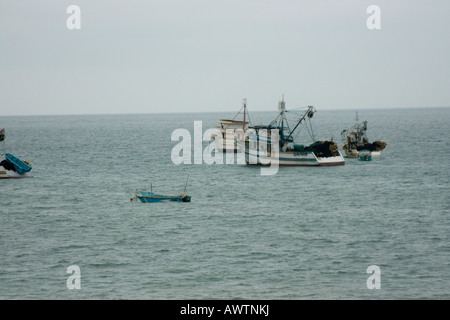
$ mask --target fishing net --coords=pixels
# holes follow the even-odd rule
[[[382,141],[375,141],[372,143],[370,143],[366,141],[363,142],[365,143],[351,143],[348,138],[343,146],[343,149],[349,149],[347,150],[355,149],[359,151],[363,150],[374,151],[380,151],[384,149],[386,147],[387,143]]]
[[[314,152],[317,157],[331,157],[338,156],[339,154],[339,148],[335,141],[324,140],[326,141],[317,141],[310,145],[310,146],[303,148],[303,151],[310,151]]]
[[[375,151],[379,151],[383,150],[386,146],[387,144],[386,142],[378,141],[374,141],[373,143],[369,143],[361,144],[356,145],[356,149],[359,151],[362,150]]]
[[[378,141],[374,141],[372,144],[372,150],[370,151],[379,151],[383,150],[386,146],[387,144],[386,142]]]
[[[16,170],[13,164],[10,162],[6,160],[4,160],[0,162],[0,166],[4,166],[3,167],[5,170],[16,171]]]

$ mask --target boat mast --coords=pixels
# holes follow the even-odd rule
[[[243,131],[245,134],[245,130],[246,116],[246,103],[247,101],[245,97],[243,100],[244,115],[243,120]]]
[[[281,130],[280,129],[281,140],[284,140],[284,124],[286,121],[286,127],[289,133],[290,130],[289,125],[285,116],[285,106],[284,95],[283,93],[282,99],[283,100],[278,103],[278,108],[280,112],[279,117],[278,126]]]

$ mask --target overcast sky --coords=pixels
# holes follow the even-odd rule
[[[284,93],[288,108],[314,105],[317,109],[380,108],[450,106],[450,0],[415,1],[397,0],[376,1],[354,0],[145,0],[50,0],[0,0],[0,115],[123,113],[238,111],[243,98],[247,98],[250,110],[276,110],[278,101]],[[65,12],[72,3],[81,9],[81,29],[68,29],[66,22],[70,15]],[[375,3],[381,10],[381,29],[368,29],[366,22],[370,15],[365,10]]]

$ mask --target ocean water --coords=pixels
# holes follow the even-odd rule
[[[194,121],[203,121],[203,130],[214,127],[220,117],[232,117],[234,113],[209,113],[0,117],[0,127],[6,128],[6,141],[0,144],[0,152],[8,152],[32,163],[33,179],[0,180],[0,299],[360,299],[450,299],[450,183],[450,108],[359,110],[359,120],[368,120],[368,139],[388,142],[380,158],[367,162],[350,159],[341,167],[282,167],[274,176],[262,176],[259,167],[234,164],[173,164],[170,151],[178,142],[171,141],[171,133],[178,128],[188,129],[193,135]],[[333,138],[341,144],[340,132],[354,124],[355,110],[317,110],[315,121],[319,139]],[[130,200],[135,190],[150,188],[168,194],[181,192],[189,174],[187,190],[192,197],[191,203],[144,204]],[[74,265],[79,267],[81,289],[69,289],[67,268]],[[367,267],[378,265],[380,289],[369,289]],[[268,123],[276,113],[249,111],[253,124]]]

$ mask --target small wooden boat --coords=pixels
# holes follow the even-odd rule
[[[361,154],[360,152],[359,159],[361,161],[370,161],[372,160],[372,156],[371,153],[363,153]]]
[[[142,203],[146,203],[169,202],[190,202],[191,200],[191,196],[186,193],[187,184],[189,176],[188,174],[185,185],[184,190],[182,194],[173,196],[157,194],[153,193],[153,187],[151,183],[151,190],[149,191],[142,191],[136,190],[134,197],[130,199],[131,201],[135,198],[138,198]]]
[[[0,179],[19,178],[32,177],[30,172],[32,168],[29,162],[20,160],[20,159],[6,152],[5,157],[7,159],[0,161]]]
[[[139,199],[142,203],[146,203],[167,202],[190,202],[192,197],[184,193],[180,195],[174,196],[161,195],[150,192],[144,191],[138,191],[135,193],[135,197]]]
[[[12,163],[15,169],[19,174],[23,174],[27,172],[31,171],[32,167],[30,165],[16,157],[11,154],[7,153],[5,155],[7,160],[11,163]]]

